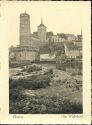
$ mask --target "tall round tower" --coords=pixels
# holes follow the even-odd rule
[[[30,17],[26,12],[21,14],[20,15],[20,46],[29,46],[30,44]]]
[[[41,18],[41,23],[38,27],[38,36],[41,42],[46,42],[46,27],[43,23],[42,19]]]

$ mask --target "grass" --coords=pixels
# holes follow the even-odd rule
[[[16,95],[16,90],[15,90],[12,92],[10,92],[10,113],[13,114],[11,113],[16,114],[70,114],[74,113],[72,114],[78,113],[76,114],[81,113],[82,113],[82,105],[78,103],[72,102],[71,101],[67,99],[59,98],[56,96],[51,97],[49,96],[50,97],[38,96],[34,96],[28,97],[24,95],[22,95],[21,91],[18,87],[17,89],[17,93]]]
[[[24,89],[25,90],[24,86],[21,85],[13,86],[10,85],[10,93],[9,97],[10,103],[9,101],[10,107],[10,113],[13,114],[76,114],[76,113],[78,114],[83,112],[82,105],[81,103],[71,101],[68,99],[66,99],[62,97],[54,95],[53,96],[41,95],[28,96],[23,94]]]
[[[44,88],[48,86],[49,86],[50,81],[50,77],[47,75],[42,75],[36,76],[32,75],[34,76],[30,77],[30,79],[22,79],[14,80],[10,79],[9,81],[10,85],[10,89],[19,87],[20,86],[24,88],[25,89],[31,89],[36,90],[34,89]]]
[[[54,73],[52,69],[48,69],[42,76],[40,73],[36,75],[29,76],[28,78],[15,80],[13,79],[9,79],[9,91],[10,89],[9,96],[9,110],[10,114],[78,114],[83,112],[82,106],[82,102],[78,100],[80,99],[81,101],[81,92],[79,85],[81,85],[81,81],[77,80],[77,82],[74,78],[74,81],[71,76],[65,75],[65,73],[61,73],[54,71]],[[56,73],[58,77],[59,78],[59,74],[61,79],[57,79],[57,80],[52,83],[52,85],[49,83],[53,82],[51,81]],[[35,70],[40,70],[37,68],[32,68]],[[32,71],[29,71],[30,73],[34,71],[30,69]],[[71,91],[74,89],[74,92]],[[73,77],[75,77],[75,73],[74,75]],[[77,99],[74,97],[78,97]],[[76,91],[75,92],[75,87],[76,89]],[[77,86],[78,86],[77,89],[76,86]],[[28,71],[27,69],[26,72]],[[29,96],[28,94],[29,91]],[[71,85],[73,86],[70,86]]]

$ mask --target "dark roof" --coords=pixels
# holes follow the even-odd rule
[[[65,42],[65,44],[69,50],[78,50],[79,48],[76,44],[75,46],[73,42]]]
[[[43,24],[41,24],[37,27],[44,27],[42,26],[47,27]]]
[[[15,47],[14,50],[14,51],[18,51],[17,52],[25,50],[30,51],[39,51],[38,48],[30,46],[17,46],[19,47]]]
[[[20,16],[20,17],[29,16],[29,13],[28,15],[25,11],[25,13],[21,13]]]

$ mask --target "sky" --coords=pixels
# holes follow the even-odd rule
[[[19,25],[20,17],[19,19],[20,14],[26,11],[30,16],[30,23],[31,33],[35,31],[37,31],[37,27],[41,22],[41,17],[43,20],[43,22],[46,27],[47,27],[47,31],[51,31],[55,34],[60,33],[69,33],[74,34],[76,35],[81,33],[81,28],[83,31],[84,24],[85,26],[86,15],[88,14],[89,10],[88,8],[89,4],[88,5],[83,2],[66,2],[57,1],[59,2],[49,1],[41,1],[21,2],[17,1],[19,2],[6,2],[2,4],[1,13],[1,22],[3,31],[6,35],[8,40],[9,46],[13,45],[15,46],[19,44]]]

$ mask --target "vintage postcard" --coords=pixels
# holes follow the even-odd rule
[[[15,2],[4,1],[0,3],[0,59],[1,63],[0,75],[1,73],[0,82],[0,122],[10,124],[30,124],[28,123],[35,124],[91,124],[91,2],[77,2],[63,2],[57,1],[53,2],[49,1],[30,2],[26,1],[22,2],[13,1]]]

